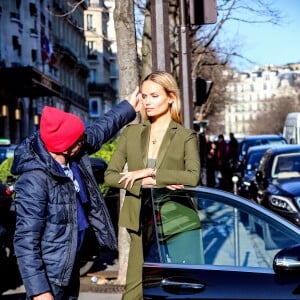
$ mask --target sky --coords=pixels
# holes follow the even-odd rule
[[[256,63],[254,64],[250,64],[237,58],[233,60],[232,66],[241,72],[252,71],[256,65],[261,66],[266,64],[281,65],[288,63],[300,63],[300,0],[274,0],[274,7],[279,10],[284,17],[283,21],[280,25],[264,24],[244,24],[228,21],[228,23],[224,25],[223,38],[223,42],[230,41],[234,37],[238,37],[238,41],[240,45],[239,51],[236,51]]]

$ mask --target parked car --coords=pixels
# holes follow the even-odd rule
[[[287,144],[287,142],[283,136],[282,135],[270,134],[266,134],[262,135],[257,135],[247,136],[242,139],[240,143],[239,152],[239,161],[242,162],[249,148],[253,146],[270,144],[268,145],[281,144]]]
[[[300,145],[293,145],[289,144],[280,146],[273,147],[266,151],[259,164],[255,177],[255,182],[257,189],[256,201],[299,226],[300,224]]]
[[[257,194],[257,189],[255,183],[254,185],[255,173],[257,168],[260,160],[265,151],[271,147],[271,145],[262,145],[258,146],[254,146],[249,148],[246,155],[245,155],[244,159],[241,163],[240,170],[238,185],[238,194],[246,198],[251,199]]]
[[[299,287],[300,263],[299,253],[300,247],[300,228],[258,204],[246,199],[224,191],[201,187],[171,191],[165,188],[145,188],[142,192],[142,221],[144,248],[143,287],[144,299],[294,299],[299,299],[300,294]]]
[[[16,147],[16,145],[11,145],[3,146],[5,145],[0,145],[0,163],[1,163],[8,158],[13,157],[14,155],[14,151]]]
[[[10,186],[6,183],[0,181],[0,269],[11,268],[16,262],[14,254],[13,245],[13,237],[15,225],[15,215],[13,203],[12,191]]]
[[[283,132],[283,136],[284,136],[288,143],[293,144],[300,144],[300,112],[292,112],[287,114],[284,124]]]

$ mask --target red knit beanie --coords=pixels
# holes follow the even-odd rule
[[[66,150],[76,142],[82,135],[84,131],[84,125],[81,119],[77,116],[71,113],[67,113],[63,111],[53,107],[45,106],[42,112],[40,123],[40,132],[41,138],[45,145],[48,151],[53,152],[60,153]]]

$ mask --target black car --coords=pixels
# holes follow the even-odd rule
[[[155,299],[300,299],[299,283],[300,269],[299,253],[300,249],[300,228],[258,204],[236,195],[219,190],[200,187],[171,191],[165,188],[156,188],[142,189],[142,221],[144,248],[143,287],[144,300]]]
[[[271,145],[261,145],[259,146],[254,146],[249,148],[245,156],[243,161],[242,161],[240,169],[241,171],[238,183],[238,194],[249,199],[253,199],[257,192],[256,184],[254,184],[255,174],[257,168],[260,160],[265,151],[271,147]]]
[[[8,267],[7,263],[15,263],[14,257],[13,244],[13,237],[15,225],[15,217],[12,194],[13,194],[11,187],[6,183],[0,181],[0,269]]]
[[[287,142],[283,136],[282,135],[270,134],[264,134],[262,135],[257,135],[247,136],[243,138],[240,142],[239,147],[239,161],[242,162],[249,148],[253,146],[264,145],[269,144],[267,145],[282,144],[287,144]]]
[[[299,226],[300,224],[300,145],[284,145],[273,147],[267,150],[261,159],[255,177],[255,183],[258,189],[256,197],[256,201],[261,204],[286,218]]]

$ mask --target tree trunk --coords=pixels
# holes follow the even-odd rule
[[[124,1],[120,0],[115,0],[114,20],[118,52],[119,74],[119,91],[120,99],[127,98],[134,90],[139,83],[138,70],[138,59],[135,27],[134,8],[133,0]],[[119,244],[119,272],[116,284],[125,284],[128,261],[129,246],[130,244],[129,237],[125,228],[119,228],[118,242]],[[124,190],[120,192],[120,210],[124,201],[125,192]],[[137,118],[134,122],[138,122]]]

